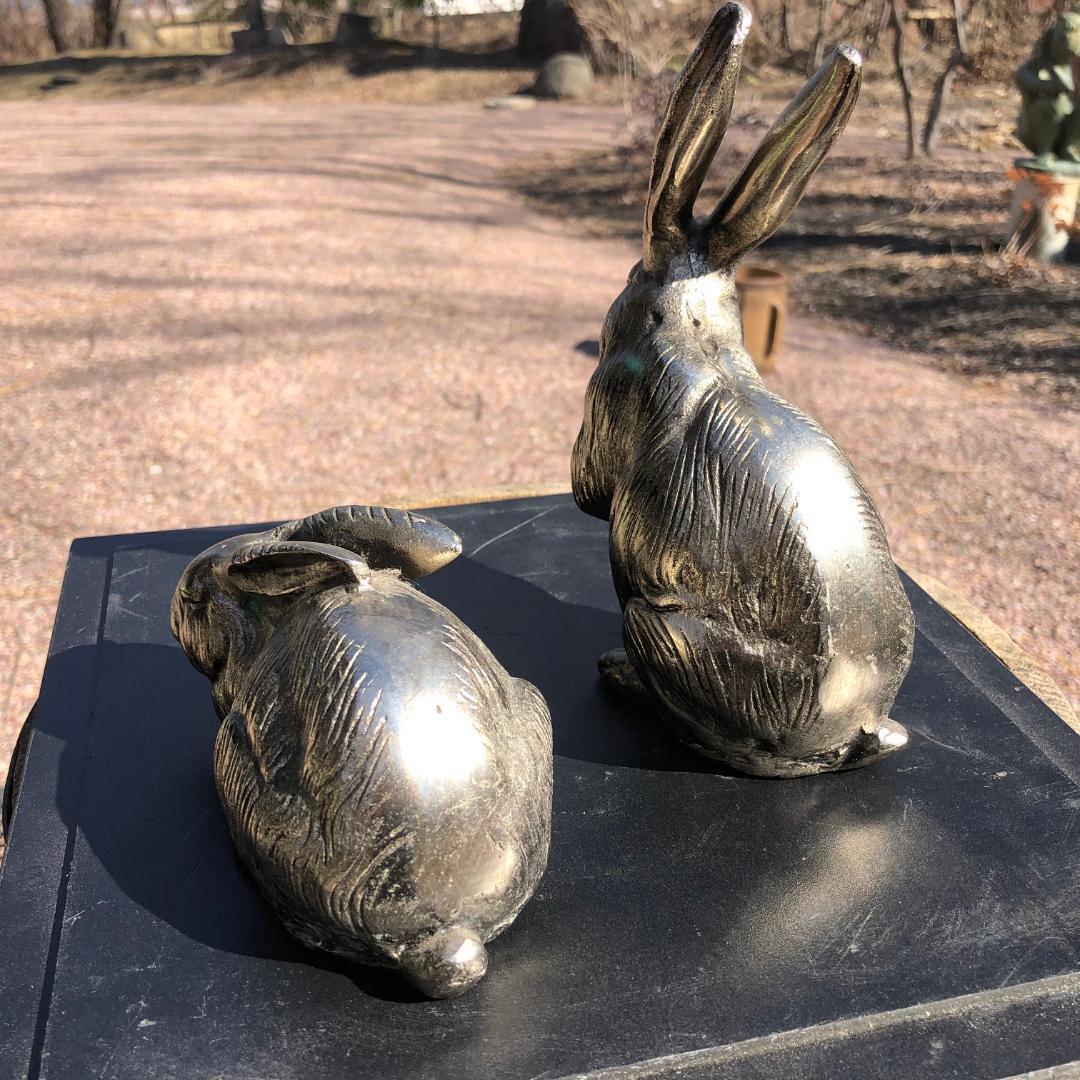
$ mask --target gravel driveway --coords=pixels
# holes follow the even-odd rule
[[[46,102],[0,105],[6,152],[0,167],[0,553],[5,617],[0,623],[0,763],[35,695],[68,546],[72,536],[280,518],[347,501],[395,501],[454,491],[563,482],[592,360],[574,344],[598,336],[600,321],[637,254],[622,242],[595,239],[568,223],[528,211],[498,183],[499,170],[520,156],[598,144],[617,132],[613,111],[553,106],[523,113],[484,111],[474,106],[384,107],[279,103],[241,106]],[[1076,415],[998,384],[973,382],[823,324],[794,320],[775,385],[824,421],[861,470],[883,509],[898,558],[933,574],[981,607],[1042,662],[1075,699],[1080,693],[1076,654],[1078,455]]]

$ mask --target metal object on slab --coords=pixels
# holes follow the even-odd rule
[[[677,81],[659,132],[644,222],[644,256],[605,319],[599,363],[587,390],[584,420],[573,454],[573,491],[582,510],[610,521],[612,573],[624,615],[624,648],[603,658],[600,669],[611,684],[647,694],[663,717],[698,751],[753,775],[794,776],[861,766],[905,745],[906,731],[887,716],[912,658],[913,615],[892,560],[880,516],[846,456],[814,421],[765,386],[743,346],[733,273],[739,258],[773,233],[790,212],[852,113],[860,87],[861,59],[855,50],[841,45],[782,114],[708,218],[695,220],[693,204],[728,123],[750,16],[742,6],[729,3],[716,14]]]
[[[358,1080],[507,1080],[541,1076],[647,1080],[911,1080],[1025,1075],[1080,1056],[1080,862],[1066,857],[1077,828],[1067,807],[1080,799],[1080,739],[995,656],[917,585],[904,578],[922,634],[893,715],[926,736],[879,767],[802,783],[731,782],[620,700],[592,686],[596,656],[617,636],[622,614],[609,582],[607,523],[580,513],[568,497],[548,497],[440,508],[435,515],[480,551],[420,583],[483,636],[505,665],[542,688],[555,718],[555,813],[550,864],[536,893],[511,929],[492,945],[490,973],[471,992],[448,1002],[412,1002],[392,972],[311,956],[285,933],[239,867],[206,765],[218,723],[206,707],[207,684],[186,662],[168,633],[168,601],[187,562],[212,542],[252,528],[82,538],[73,543],[0,883],[0,986],[16,988],[0,1011],[0,1075],[6,1080],[167,1080]]]
[[[214,772],[236,847],[281,921],[305,944],[370,964],[398,966],[415,986],[431,997],[452,997],[476,983],[487,971],[486,943],[509,925],[532,894],[546,866],[550,836],[552,759],[550,716],[542,696],[530,683],[510,677],[470,628],[408,581],[450,563],[461,551],[459,536],[438,522],[414,513],[376,507],[342,506],[260,533],[232,537],[205,550],[185,569],[172,601],[171,628],[193,664],[212,681],[214,706],[223,722],[215,744]]]

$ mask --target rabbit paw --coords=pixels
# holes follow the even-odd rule
[[[603,682],[613,691],[621,695],[640,697],[649,697],[648,692],[624,648],[616,648],[602,655],[598,662],[598,668]]]
[[[902,725],[886,718],[871,732],[863,732],[851,743],[847,752],[843,759],[835,768],[844,770],[862,767],[904,747],[908,741],[908,732]]]

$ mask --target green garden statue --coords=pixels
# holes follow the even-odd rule
[[[1080,100],[1077,95],[1077,76],[1080,71],[1080,13],[1065,13],[1042,35],[1030,57],[1015,73],[1015,82],[1023,98],[1016,134],[1043,165],[1051,165],[1054,159],[1073,164],[1080,163]]]

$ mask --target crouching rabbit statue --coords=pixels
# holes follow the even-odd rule
[[[610,563],[624,614],[624,646],[600,662],[609,681],[647,694],[661,715],[697,750],[753,775],[794,776],[863,765],[906,744],[906,731],[887,716],[911,658],[914,623],[876,509],[845,455],[815,422],[765,387],[743,347],[733,274],[736,261],[780,226],[846,123],[858,95],[861,59],[853,49],[840,46],[779,118],[709,217],[695,221],[694,202],[729,120],[749,13],[730,3],[718,11],[677,81],[659,132],[644,222],[644,256],[608,314],[573,457],[573,491],[582,510],[610,521]]]
[[[457,617],[407,582],[451,562],[461,551],[459,537],[435,520],[397,510],[345,505],[270,530],[218,542],[190,563],[179,582],[172,604],[172,630],[196,668],[208,676],[221,724],[213,756],[217,784],[236,847],[278,916],[303,943],[369,964],[398,966],[417,988],[433,998],[457,995],[483,977],[487,966],[485,944],[509,925],[530,898],[546,866],[550,836],[552,759],[550,718],[544,700],[532,684],[510,677],[479,639]]]

